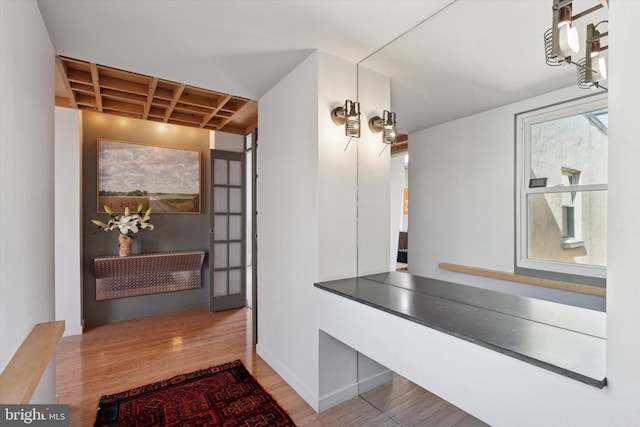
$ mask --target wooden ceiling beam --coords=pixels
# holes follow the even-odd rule
[[[234,98],[226,103],[221,109],[221,110],[226,111],[233,113],[237,112],[249,102],[249,100],[246,100],[238,98]]]
[[[183,122],[192,123],[198,125],[200,125],[201,121],[201,116],[199,115],[190,114],[186,113],[182,113],[174,110],[170,117],[171,119]]]
[[[94,91],[94,95],[96,100],[96,108],[98,112],[103,112],[102,105],[102,99],[100,91],[99,74],[96,63],[90,63],[91,77]]]
[[[186,84],[182,84],[174,90],[174,95],[170,105],[169,106],[165,111],[164,122],[168,122],[169,118],[172,116],[174,108],[177,103],[180,99],[186,87]]]
[[[204,116],[201,125],[201,127],[203,127],[219,112],[221,107],[227,103],[231,97],[231,95],[227,95],[219,104],[219,106],[211,112],[211,113]]]
[[[171,118],[165,123],[171,124],[185,126],[193,127],[197,128],[198,126],[198,124],[194,122],[186,122],[178,120],[173,119]]]
[[[67,77],[69,81],[81,83],[90,86],[94,85],[93,84],[90,72],[87,72],[71,68],[67,68]]]
[[[228,97],[220,106],[219,113],[221,123],[219,127],[220,130],[225,129],[226,132],[227,125],[232,121],[233,114],[224,114],[229,112],[229,108],[233,108],[235,112],[240,108],[237,108],[239,101],[237,98],[232,100],[232,97]]]
[[[55,96],[55,106],[60,107],[69,108],[73,108],[70,103],[70,98],[59,96]]]
[[[152,79],[149,85],[149,90],[148,92],[143,114],[143,119],[147,119],[150,110],[152,105],[154,96],[158,85],[158,78],[152,78]]]
[[[103,98],[108,98],[134,103],[134,104],[145,105],[146,101],[147,101],[147,97],[127,92],[123,92],[111,89],[103,89],[101,92]]]
[[[90,95],[93,95],[94,93],[93,87],[89,85],[84,84],[75,82],[69,82],[70,86],[74,93],[82,93]]]
[[[110,110],[105,107],[104,112],[104,113],[109,114],[126,117],[138,119],[140,118],[140,114],[135,113],[131,113],[117,110]]]
[[[95,110],[97,107],[96,101],[95,97],[91,95],[79,94],[78,93],[76,100],[78,105],[88,106]]]
[[[231,133],[241,135],[245,135],[245,130],[242,128],[231,126],[226,126],[218,130],[228,133]]]
[[[221,120],[218,118],[215,117],[213,118],[202,127],[207,128],[209,128],[219,130],[222,126]]]
[[[62,78],[69,100],[70,105],[74,108],[78,108],[75,98],[75,95],[71,87],[67,73],[67,67],[62,61],[60,57],[56,57],[55,60],[56,67]]]
[[[183,104],[179,102],[175,105],[174,109],[177,111],[200,114],[201,115],[206,115],[211,114],[212,110],[211,108],[198,107],[193,105]]]
[[[171,103],[171,101],[169,100],[160,99],[156,97],[154,97],[152,105],[154,106],[158,106],[163,108],[168,107]]]
[[[220,130],[225,129],[226,129],[228,124],[231,122],[232,118],[233,117],[227,117],[229,118],[225,118],[221,119],[221,123],[219,128]]]
[[[144,111],[144,106],[142,105],[132,104],[125,102],[108,99],[103,100],[103,110],[113,110],[135,114],[137,118],[141,117]]]
[[[192,105],[209,108],[213,108],[215,109],[219,108],[218,98],[208,97],[191,94],[185,91],[180,98],[179,102]]]
[[[158,99],[162,99],[170,102],[173,98],[175,88],[171,89],[157,85],[157,86],[154,97]]]
[[[406,134],[398,134],[397,139],[395,144],[391,145],[391,153],[395,153],[405,151],[409,150],[408,149],[408,135]]]
[[[101,87],[106,88],[113,89],[125,92],[131,92],[140,95],[146,96],[148,93],[148,85],[133,82],[124,80],[117,78],[107,76],[103,76],[101,80]]]
[[[165,114],[165,110],[161,108],[153,107],[151,107],[148,113],[148,117],[154,117],[158,118],[162,121],[164,118]]]

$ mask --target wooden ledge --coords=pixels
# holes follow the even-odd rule
[[[65,321],[56,321],[36,324],[30,333],[20,346],[0,376],[0,404],[28,404],[49,362],[64,331]]]
[[[438,267],[445,270],[462,273],[475,275],[497,279],[539,286],[563,290],[604,297],[606,296],[606,289],[602,287],[591,285],[563,281],[516,274],[492,270],[447,263],[439,263]]]

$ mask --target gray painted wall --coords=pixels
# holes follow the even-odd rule
[[[95,278],[92,260],[98,256],[118,255],[117,233],[113,231],[106,233],[100,230],[95,234],[96,227],[91,223],[91,219],[98,218],[105,222],[109,215],[97,212],[97,139],[101,138],[169,147],[200,150],[201,154],[201,214],[151,214],[151,221],[155,226],[154,231],[142,231],[133,249],[133,254],[181,250],[204,250],[208,252],[209,209],[209,131],[200,129],[106,115],[100,113],[82,112],[82,174],[83,276],[83,317],[87,326],[205,306],[208,304],[209,284],[208,255],[203,266],[203,287],[198,289],[99,301],[95,300]]]

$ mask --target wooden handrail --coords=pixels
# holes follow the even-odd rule
[[[475,275],[497,279],[551,288],[565,290],[597,296],[606,296],[606,289],[603,287],[592,285],[562,281],[558,280],[535,277],[479,268],[447,263],[440,263],[438,267],[445,270],[462,273]]]
[[[28,404],[49,362],[64,331],[65,325],[64,320],[36,324],[27,337],[20,346],[8,364],[0,375],[0,404]]]

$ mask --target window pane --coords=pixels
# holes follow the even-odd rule
[[[229,240],[240,240],[242,237],[242,230],[241,215],[233,215],[229,217]]]
[[[227,184],[227,161],[223,159],[214,159],[214,170],[213,172],[214,176],[214,184]]]
[[[242,213],[242,193],[241,189],[237,188],[229,188],[229,212],[238,213]]]
[[[607,129],[603,124],[602,120],[608,117],[605,109],[592,112],[565,117],[531,125],[531,173],[530,178],[547,178],[547,186],[602,184],[607,183],[608,144]]]
[[[588,264],[600,266],[607,266],[606,252],[607,220],[606,214],[607,196],[607,191],[585,191],[583,192],[572,192],[541,194],[530,194],[528,198],[529,220],[529,243],[528,258],[533,259],[563,262],[577,264]]]
[[[227,187],[214,187],[214,208],[215,212],[219,212],[221,213],[228,212]]]
[[[241,293],[242,289],[241,270],[237,269],[232,269],[234,270],[229,270],[229,294],[236,294]]]
[[[231,185],[242,185],[242,171],[241,167],[243,162],[237,161],[229,161],[229,176],[230,174],[229,183]]]
[[[224,296],[228,295],[228,291],[227,272],[225,271],[218,271],[214,273],[214,296]]]
[[[214,268],[224,268],[228,267],[227,256],[227,245],[223,243],[219,243],[214,245]]]
[[[241,251],[242,247],[241,243],[229,243],[229,267],[240,267],[242,264],[242,260],[241,256],[243,252]]]
[[[227,215],[214,215],[214,240],[225,240],[228,238],[227,221]]]

